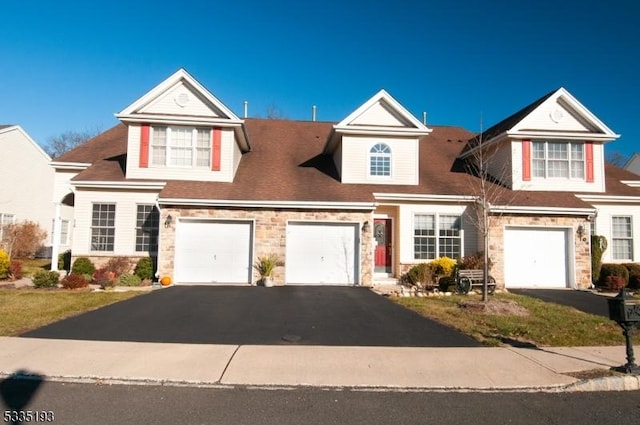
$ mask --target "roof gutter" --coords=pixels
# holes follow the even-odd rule
[[[353,210],[372,210],[376,208],[376,203],[370,202],[337,202],[315,201],[276,201],[272,200],[266,201],[244,200],[193,199],[179,198],[159,198],[158,201],[160,205],[198,206],[206,207],[212,206],[221,207],[235,207],[258,208],[306,209],[330,209]]]
[[[596,208],[572,208],[550,207],[515,206],[491,206],[491,213],[516,214],[554,215],[590,216],[596,213]]]
[[[166,182],[133,182],[111,181],[74,181],[70,181],[70,185],[79,188],[98,188],[121,189],[150,190],[162,190],[166,184]]]
[[[478,196],[462,195],[444,195],[422,194],[387,193],[373,193],[376,200],[395,201],[422,201],[445,202],[473,202],[477,200]]]

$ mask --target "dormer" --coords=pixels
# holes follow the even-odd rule
[[[604,144],[619,137],[566,90],[561,88],[552,92],[487,130],[468,143],[460,156],[468,162],[479,156],[478,151],[483,152],[488,171],[496,179],[513,190],[605,192],[604,157]]]
[[[128,142],[126,176],[130,179],[194,180],[201,181],[232,181],[243,153],[249,151],[250,147],[243,120],[239,119],[234,113],[183,69],[182,68],[115,116],[128,126]]]
[[[332,155],[342,183],[390,184],[418,185],[419,149],[419,139],[432,131],[412,115],[399,103],[384,90],[381,90],[332,129],[323,152]]]

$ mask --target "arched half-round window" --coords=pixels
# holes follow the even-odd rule
[[[382,143],[378,143],[371,148],[369,154],[370,171],[370,176],[391,176],[391,150],[388,145]]]

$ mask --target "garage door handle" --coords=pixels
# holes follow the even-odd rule
[[[217,255],[213,254],[215,255],[213,257],[214,261],[217,260]]]
[[[322,256],[321,259],[322,263],[324,260],[324,256]]]

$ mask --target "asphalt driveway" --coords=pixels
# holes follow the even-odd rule
[[[510,292],[522,295],[526,295],[532,297],[545,301],[572,307],[576,309],[590,314],[603,316],[609,318],[607,297],[598,295],[588,291],[581,291],[561,289],[509,289]]]
[[[466,347],[481,346],[475,340],[452,329],[401,307],[365,288],[351,287],[312,287],[290,286],[270,288],[259,287],[199,286],[177,286],[156,291],[57,322],[21,335],[27,337],[87,340],[250,345],[268,345],[291,344],[340,346],[393,346]]]

